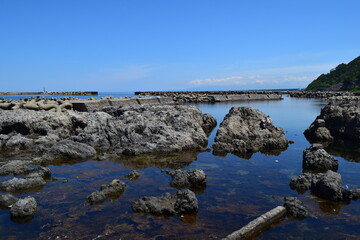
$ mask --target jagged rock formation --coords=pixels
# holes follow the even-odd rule
[[[54,159],[75,159],[90,158],[98,152],[108,152],[118,155],[136,155],[146,153],[167,152],[189,150],[201,150],[207,145],[207,135],[214,124],[214,119],[209,115],[204,116],[198,108],[191,106],[182,106],[158,105],[157,106],[135,107],[123,107],[119,108],[111,107],[104,109],[105,112],[84,113],[76,112],[66,112],[58,113],[42,111],[35,111],[19,109],[11,111],[0,111],[0,149],[14,151],[16,155],[25,152],[31,152],[34,156],[38,156],[39,163]]]
[[[309,128],[305,130],[304,134],[310,142],[323,142],[328,143],[336,139],[359,141],[360,139],[360,109],[358,104],[343,104],[337,105],[331,104],[326,106],[322,109],[320,114],[310,126]]]
[[[215,154],[232,153],[242,156],[256,152],[263,152],[270,153],[273,151],[278,151],[285,150],[288,145],[288,141],[285,137],[283,129],[279,127],[275,127],[270,117],[258,110],[251,107],[232,107],[229,112],[225,117],[218,130],[213,147]]]

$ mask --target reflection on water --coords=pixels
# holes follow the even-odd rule
[[[208,112],[217,118],[219,124],[231,107],[236,105],[256,107],[274,119],[274,125],[284,128],[287,139],[295,141],[288,149],[276,156],[257,153],[246,159],[230,154],[226,156],[216,156],[209,152],[194,153],[190,152],[159,156],[153,155],[149,156],[127,157],[116,159],[90,160],[82,162],[60,163],[48,166],[52,172],[52,180],[47,183],[43,189],[16,195],[21,198],[30,195],[36,198],[39,208],[32,221],[22,225],[10,220],[9,210],[0,210],[0,239],[74,239],[220,239],[243,226],[265,212],[281,204],[283,196],[298,196],[310,212],[310,216],[302,221],[286,219],[257,237],[259,239],[356,239],[360,234],[360,200],[347,205],[337,204],[314,197],[308,192],[301,195],[290,189],[289,184],[291,177],[300,175],[302,171],[302,152],[309,144],[302,134],[320,112],[323,102],[312,99],[296,99],[286,98],[282,101],[229,103],[219,104],[198,104],[203,112]],[[131,208],[131,203],[145,196],[159,196],[166,192],[173,194],[178,190],[170,186],[171,178],[160,169],[203,169],[207,175],[206,188],[196,193],[199,203],[199,211],[197,215],[172,216],[167,218],[135,213]],[[86,201],[86,196],[99,189],[102,184],[107,184],[114,179],[119,179],[125,182],[127,186],[119,198],[105,200],[102,204],[91,205]],[[356,162],[350,162],[339,157],[339,172],[343,178],[343,182],[353,188],[358,188],[360,180],[360,165]],[[135,169],[140,169],[141,176],[133,182],[124,176]],[[216,129],[210,134],[209,145],[213,144]],[[13,176],[1,177],[2,180]]]
[[[356,162],[360,162],[360,144],[359,142],[349,141],[336,141],[325,147],[325,150],[329,153],[333,155],[341,157],[347,160],[348,161]]]

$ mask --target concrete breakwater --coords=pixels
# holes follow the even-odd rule
[[[12,95],[62,95],[77,96],[75,95],[82,96],[97,96],[99,92],[95,91],[43,91],[41,92],[0,92],[0,95],[5,95],[3,96]]]
[[[281,100],[282,96],[281,92],[277,91],[181,91],[177,92],[165,91],[156,91],[152,92],[135,92],[135,95],[160,96],[172,97],[175,102],[180,103],[188,102],[199,103],[210,103],[221,102],[240,101],[263,100]]]
[[[56,99],[42,98],[39,97],[35,98],[31,98],[16,100],[4,99],[0,99],[0,110],[13,110],[18,109],[41,110],[57,112],[61,112],[71,110],[82,112],[91,112],[98,111],[106,107],[114,106],[115,107],[132,106],[155,105],[163,105],[176,104],[171,97],[133,97],[117,98],[107,97],[100,99],[75,99],[70,97],[68,98]]]

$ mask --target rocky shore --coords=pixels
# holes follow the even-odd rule
[[[310,126],[309,128],[305,130],[304,134],[310,142],[320,142],[328,144],[334,140],[334,139],[349,140],[358,142],[360,139],[360,108],[358,103],[350,102],[352,103],[334,104],[330,104],[326,106],[322,109],[320,114]]]

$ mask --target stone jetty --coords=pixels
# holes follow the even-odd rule
[[[158,96],[171,97],[174,102],[181,103],[211,103],[222,102],[241,101],[264,100],[282,100],[282,93],[278,91],[180,91],[176,92],[170,91],[156,91],[152,92],[146,91],[148,92],[135,92],[135,95]]]

